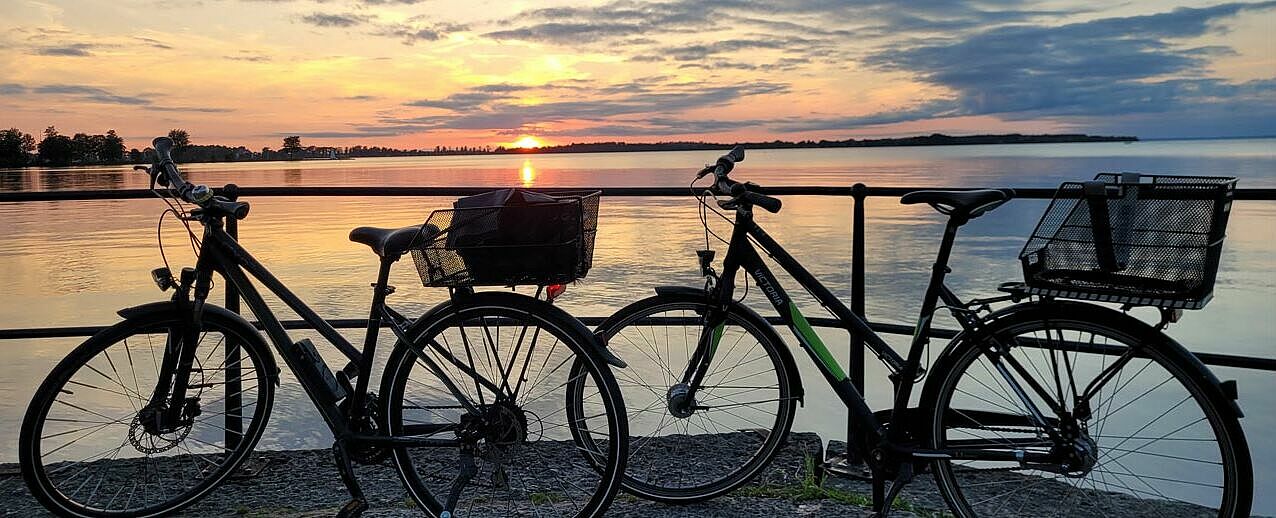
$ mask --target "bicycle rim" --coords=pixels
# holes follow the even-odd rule
[[[32,492],[51,510],[76,516],[149,516],[167,514],[195,502],[224,479],[244,459],[260,437],[271,407],[274,387],[261,367],[263,352],[249,338],[211,317],[203,321],[188,392],[189,424],[153,434],[142,425],[140,415],[154,389],[169,327],[176,323],[171,319],[156,319],[146,322],[126,321],[92,337],[60,363],[38,391],[24,421],[20,449],[24,475]],[[227,379],[228,367],[238,367],[238,375]],[[239,356],[228,365],[227,350]],[[227,401],[239,400],[237,412]],[[230,423],[238,424],[238,433],[229,429]]]
[[[418,336],[418,344],[434,343],[504,391],[496,392],[475,384],[473,378],[436,349],[425,352],[478,410],[464,408],[421,358],[409,351],[392,359],[387,368],[389,433],[405,437],[405,431],[431,425],[438,430],[414,436],[453,440],[467,432],[481,434],[472,451],[477,471],[460,491],[454,510],[456,516],[593,516],[606,509],[619,486],[624,442],[623,402],[604,361],[589,349],[592,340],[556,315],[548,317],[532,306],[465,304],[428,325]],[[435,516],[443,511],[462,466],[462,448],[396,448],[395,464],[416,502]],[[567,393],[573,381],[585,386],[586,414],[576,417],[592,431],[593,450],[585,451],[573,441],[566,404]],[[578,359],[590,367],[572,378],[570,366]],[[482,426],[465,425],[478,420]]]
[[[1018,462],[948,461],[937,463],[937,482],[953,510],[962,516],[1086,515],[1091,516],[1242,515],[1240,492],[1246,476],[1240,466],[1248,463],[1238,423],[1209,396],[1205,388],[1169,353],[1117,323],[1098,318],[1053,317],[1007,324],[993,334],[1056,401],[1064,401],[1065,414],[1050,411],[1044,398],[1029,389],[1033,401],[1059,429],[1073,415],[1072,443],[1093,449],[1093,457],[1045,466],[1027,466]],[[966,348],[946,374],[932,420],[935,447],[982,442],[985,448],[1046,454],[1059,446],[1042,437],[1041,428],[1029,424],[1029,411],[980,345]],[[1086,387],[1122,357],[1114,354],[1134,345],[1143,353],[1130,359],[1091,397],[1089,415],[1074,395],[1086,393]],[[1016,380],[1026,388],[1026,378],[1015,373]],[[1002,417],[980,416],[983,410]],[[954,425],[945,427],[943,415]]]
[[[703,500],[728,492],[752,479],[770,462],[790,428],[797,403],[777,347],[782,347],[750,319],[732,311],[721,331],[714,357],[694,401],[695,410],[687,416],[673,410],[671,401],[703,331],[702,317],[706,308],[705,303],[656,298],[622,309],[600,332],[607,338],[609,349],[629,362],[628,368],[614,371],[625,396],[630,432],[630,453],[623,486],[629,492],[648,499],[679,504]]]

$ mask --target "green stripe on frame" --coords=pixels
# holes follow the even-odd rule
[[[713,331],[711,339],[710,354],[715,354],[724,333],[725,326],[725,322],[718,325]]]
[[[814,352],[822,364],[827,368],[834,378],[840,381],[844,380],[848,377],[833,357],[806,319],[800,312],[795,304],[790,301],[789,306],[791,319],[799,334]]]

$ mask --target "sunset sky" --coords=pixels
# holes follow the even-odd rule
[[[0,124],[36,134],[50,124],[66,133],[118,131],[131,147],[143,147],[153,136],[184,127],[196,143],[278,147],[284,135],[302,135],[304,143],[432,148],[437,145],[506,145],[528,135],[546,142],[697,140],[719,141],[897,136],[929,133],[1052,132],[1135,135],[1146,138],[1276,135],[1276,2],[1242,3],[1050,0],[1038,2],[936,0],[690,1],[533,2],[420,0],[336,0],[62,1],[0,0]]]

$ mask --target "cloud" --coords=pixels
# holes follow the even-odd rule
[[[33,50],[36,55],[51,56],[86,57],[93,55],[91,51],[98,46],[93,44],[83,43],[75,43],[63,45],[39,47]]]
[[[467,26],[462,24],[442,23],[423,24],[415,23],[407,24],[387,24],[379,26],[371,34],[381,36],[397,38],[407,45],[411,45],[420,42],[430,42],[439,40],[452,33],[468,30]]]
[[[404,103],[408,106],[418,107],[439,108],[454,111],[460,111],[474,109],[499,99],[506,99],[510,97],[508,94],[479,91],[472,91],[453,94],[441,99],[433,100],[417,100]]]
[[[271,56],[246,50],[241,50],[238,54],[225,56],[224,59],[238,61],[253,62],[257,63],[274,61]]]
[[[167,50],[173,49],[173,47],[161,41],[152,38],[140,37],[134,37],[134,39],[141,42],[147,46],[160,49]]]
[[[481,91],[489,85],[454,94],[439,100],[412,101],[408,106],[450,109],[453,114],[412,117],[386,117],[379,127],[396,127],[405,132],[447,129],[514,131],[522,128],[566,121],[582,121],[607,123],[618,117],[635,115],[647,117],[648,121],[655,120],[654,116],[665,116],[665,120],[673,120],[672,116],[690,110],[721,106],[746,98],[788,92],[789,84],[764,81],[719,85],[700,82],[671,82],[672,78],[657,76],[614,85],[587,87],[569,85],[564,89],[573,95],[563,99],[535,104],[519,104],[507,93]]]
[[[203,106],[173,106],[156,103],[157,98],[164,97],[157,94],[133,95],[122,95],[100,87],[84,85],[50,84],[31,86],[12,83],[0,84],[0,94],[11,95],[28,95],[55,96],[86,103],[120,105],[140,108],[150,111],[169,112],[228,113],[234,109]]]
[[[376,100],[380,98],[378,96],[368,95],[354,95],[350,96],[338,97],[337,99],[341,100],[358,101],[365,101]]]
[[[1225,97],[1207,94],[1228,87],[1220,80],[1198,77],[1208,70],[1210,58],[1231,50],[1217,47],[1188,47],[1175,43],[1222,30],[1219,23],[1243,10],[1276,8],[1276,1],[1257,4],[1226,4],[1200,9],[1180,8],[1166,13],[1095,20],[1058,26],[1009,25],[946,40],[919,40],[886,46],[865,59],[865,65],[883,71],[908,73],[925,82],[953,91],[957,108],[945,105],[941,109],[969,115],[995,115],[1008,119],[1027,119],[1057,116],[1103,116],[1176,110],[1201,102],[1227,102]],[[926,118],[928,114],[915,111],[917,118]]]
[[[352,13],[341,13],[337,14],[321,13],[316,13],[304,16],[300,19],[305,23],[319,27],[347,28],[364,24],[373,18],[372,16]]]
[[[137,96],[118,95],[101,88],[81,85],[52,84],[30,88],[29,92],[35,94],[73,96],[85,101],[107,104],[117,104],[139,106],[146,106],[152,104],[152,100],[148,98]]]

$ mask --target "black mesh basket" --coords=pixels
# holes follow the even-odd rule
[[[1228,177],[1175,176],[1105,173],[1088,182],[1063,182],[1020,255],[1028,294],[1183,309],[1199,309],[1210,301],[1237,179]]]
[[[554,201],[549,203],[435,210],[422,228],[432,236],[420,247],[411,253],[424,284],[431,287],[541,285],[567,283],[585,276],[591,267],[596,233],[600,192],[553,194]]]

